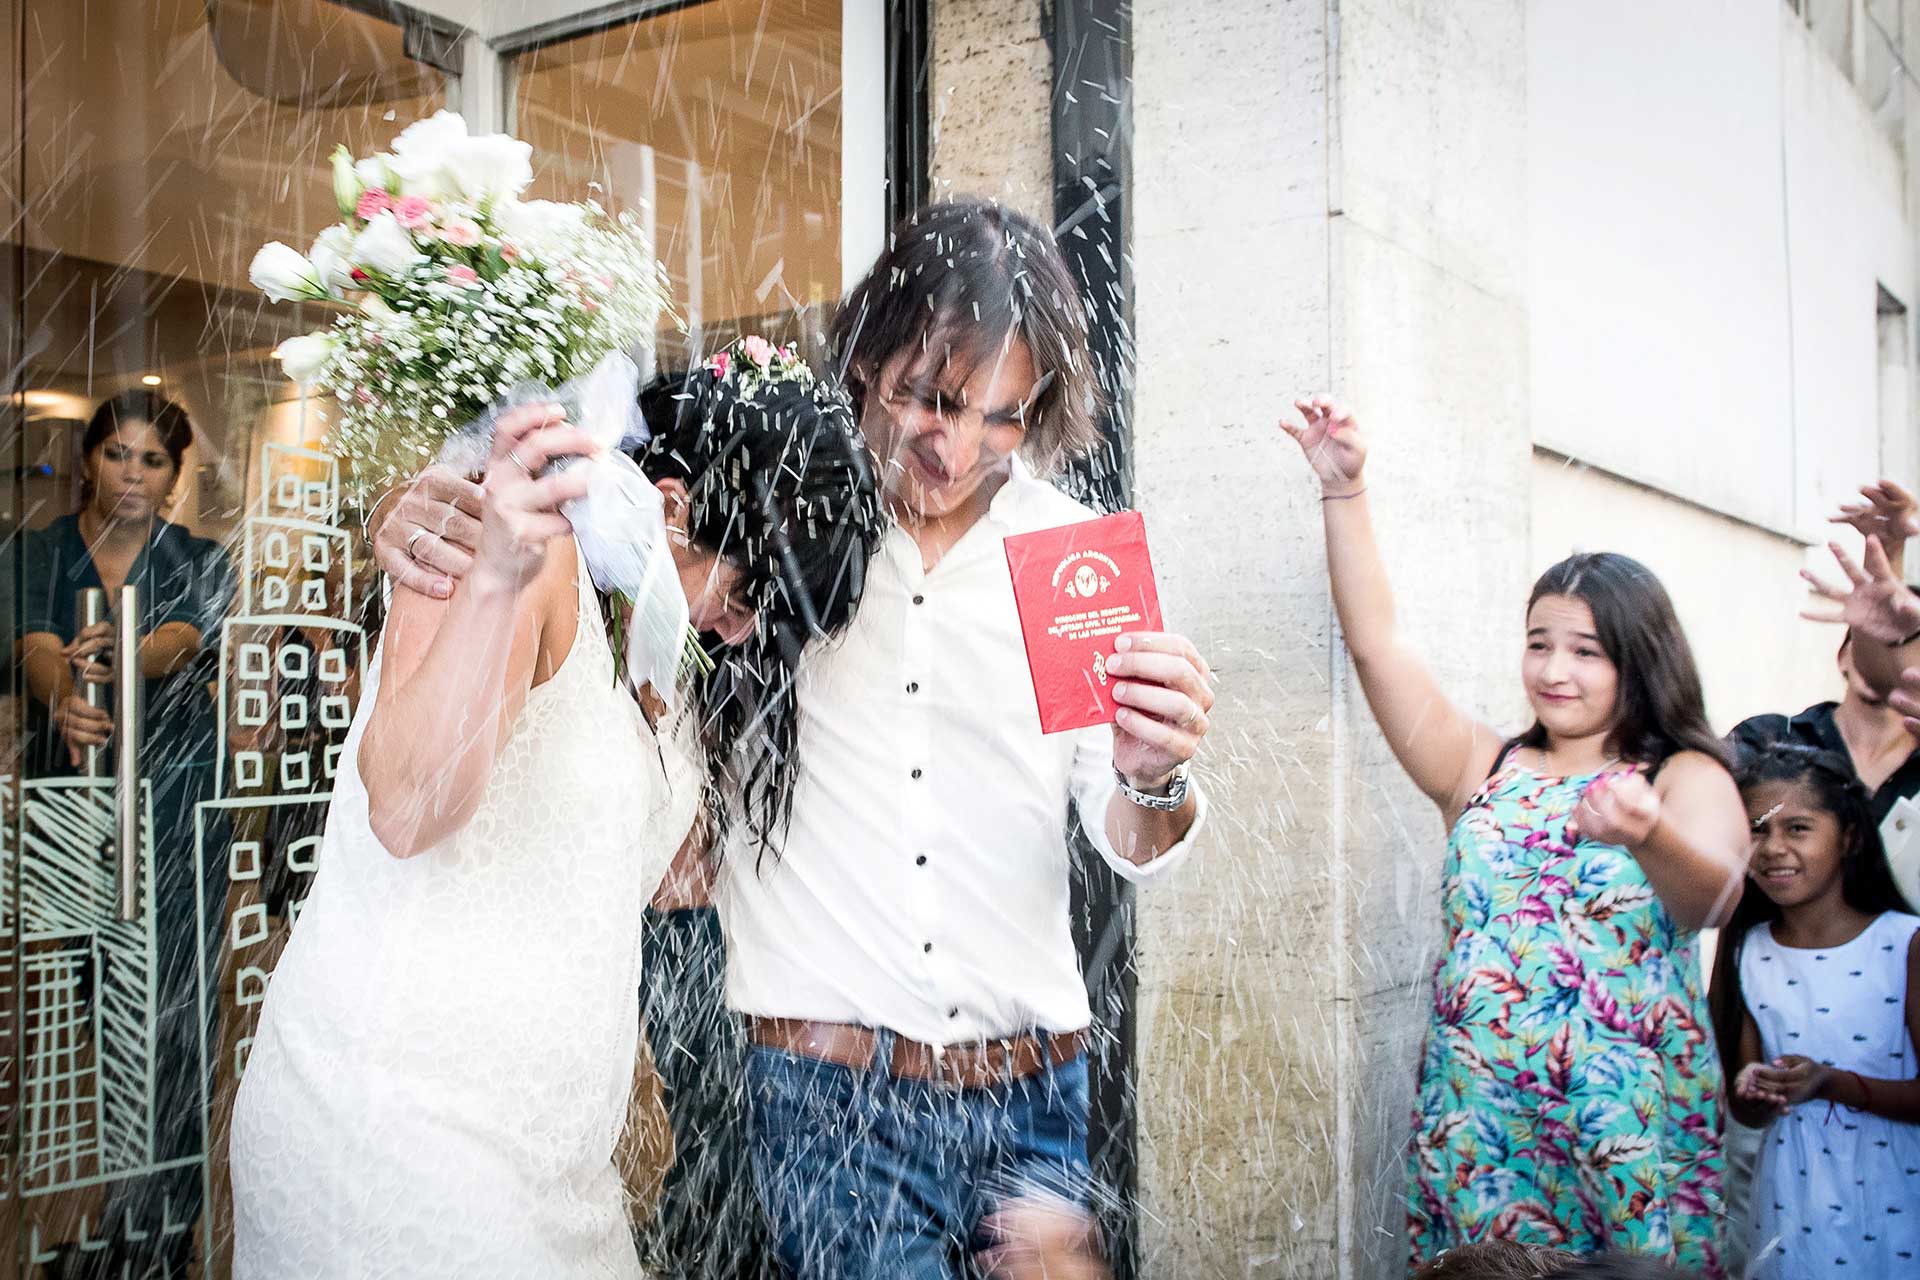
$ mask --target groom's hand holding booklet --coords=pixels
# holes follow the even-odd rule
[[[1078,523],[1005,538],[1005,547],[1043,732],[1054,733],[1114,721],[1116,712],[1107,665],[1122,633],[1161,630],[1160,606],[1141,514],[1129,511]]]

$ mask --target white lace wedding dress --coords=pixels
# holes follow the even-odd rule
[[[686,753],[660,749],[633,699],[617,684],[595,597],[580,569],[580,620],[571,652],[550,680],[531,691],[472,821],[440,846],[406,861],[389,856],[372,832],[356,755],[378,684],[377,659],[345,748],[313,887],[273,978],[237,1097],[230,1150],[235,1202],[235,1274],[243,1280],[303,1277],[641,1277],[612,1151],[626,1114],[637,1048],[642,913],[693,818],[700,785]]]

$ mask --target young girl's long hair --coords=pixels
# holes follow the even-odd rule
[[[1872,811],[1871,796],[1850,765],[1836,753],[1778,741],[1743,756],[1735,773],[1742,792],[1766,783],[1789,782],[1805,788],[1817,809],[1833,815],[1842,832],[1841,889],[1843,900],[1854,909],[1870,915],[1910,909],[1893,880]],[[1739,955],[1747,933],[1758,924],[1779,919],[1782,911],[1751,878],[1747,879],[1741,899],[1717,943],[1709,1000],[1712,1022],[1724,1068],[1730,1081],[1735,1070],[1744,1009],[1739,973]]]
[[[1593,616],[1598,643],[1618,672],[1612,748],[1625,760],[1657,767],[1677,751],[1694,750],[1727,765],[1730,759],[1723,743],[1710,731],[1698,670],[1689,643],[1666,590],[1652,571],[1636,560],[1615,552],[1576,554],[1552,566],[1537,581],[1528,600],[1528,609],[1547,595],[1573,597],[1587,604]],[[1517,745],[1540,751],[1548,749],[1547,730],[1538,721],[1514,741]]]

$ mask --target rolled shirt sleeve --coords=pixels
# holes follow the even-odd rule
[[[1154,859],[1139,865],[1121,856],[1113,847],[1106,828],[1106,814],[1119,788],[1112,760],[1112,728],[1103,724],[1075,731],[1076,740],[1071,779],[1072,797],[1089,841],[1107,864],[1124,879],[1133,883],[1145,883],[1166,875],[1189,854],[1205,824],[1208,810],[1207,797],[1196,781],[1189,781],[1189,792],[1195,802],[1194,820],[1185,837]]]

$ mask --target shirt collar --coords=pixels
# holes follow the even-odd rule
[[[1010,456],[1010,475],[990,501],[987,516],[1005,527],[1013,527],[1016,523],[1015,508],[1032,486],[1042,483],[1021,455],[1016,452]]]

